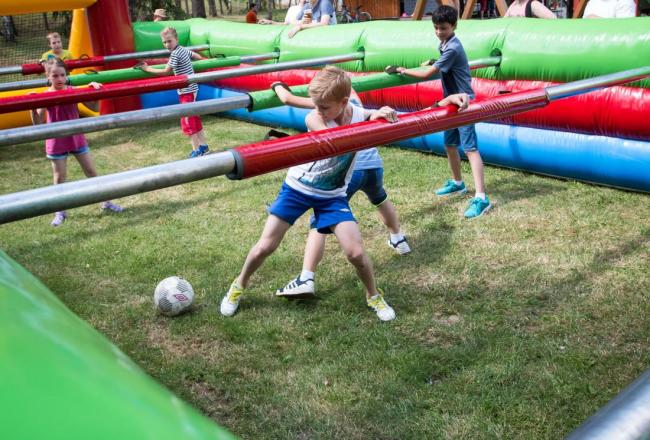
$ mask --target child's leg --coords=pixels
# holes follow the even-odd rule
[[[199,145],[201,145],[199,138],[199,134],[197,133],[190,135],[190,139],[191,145],[193,150],[198,150]]]
[[[86,177],[90,178],[91,177],[97,177],[97,172],[90,152],[87,153],[75,155],[75,156],[83,171]]]
[[[462,181],[461,165],[461,161],[457,146],[451,146],[445,145],[449,166],[452,173],[452,176],[455,181]]]
[[[250,250],[240,273],[237,278],[237,282],[243,289],[247,286],[250,278],[256,270],[260,267],[267,257],[273,253],[281,242],[285,234],[291,225],[287,222],[274,215],[270,214],[267,220],[260,238],[256,244]]]
[[[400,225],[395,208],[391,201],[387,199],[381,204],[377,206],[378,212],[384,224],[389,230],[393,234],[400,234]]]
[[[66,181],[67,173],[67,158],[60,159],[51,159],[52,168],[53,174],[53,181],[54,185],[63,183]]]
[[[466,154],[470,163],[472,171],[476,193],[479,194],[485,194],[484,173],[484,165],[482,159],[478,150],[473,151],[467,151]]]
[[[352,221],[344,221],[334,226],[333,231],[336,236],[341,248],[349,261],[355,267],[358,276],[364,285],[366,292],[366,297],[369,298],[377,293],[373,269],[370,261],[366,254],[364,249],[360,232],[357,224]]]
[[[308,234],[303,261],[303,271],[315,272],[318,265],[323,258],[326,238],[326,235],[320,233],[315,229],[311,229]]]

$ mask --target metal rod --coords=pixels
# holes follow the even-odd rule
[[[44,139],[65,136],[77,133],[88,133],[117,128],[133,126],[145,123],[179,118],[182,116],[207,114],[248,107],[251,98],[247,95],[243,96],[209,100],[126,112],[81,119],[44,124],[35,127],[30,126],[0,131],[0,146],[12,145]]]
[[[91,57],[87,60],[93,64],[87,64],[88,66],[92,65],[99,66],[111,62],[133,59],[144,58],[152,58],[160,56],[168,56],[170,52],[164,48],[160,50],[156,50],[110,55],[99,57]],[[11,74],[18,74],[23,73],[23,65],[17,65],[0,68],[0,75]],[[210,45],[199,45],[187,47],[190,51],[200,51],[210,49]],[[77,61],[77,59],[73,59],[72,61]],[[42,68],[40,72],[45,71]],[[40,73],[38,72],[29,72],[32,73]],[[82,61],[84,58],[80,58]],[[95,60],[92,58],[98,58]]]
[[[234,169],[235,161],[231,152],[216,153],[197,158],[189,159],[77,181],[0,196],[0,223],[4,223],[104,201],[150,191],[189,182],[227,174]]]
[[[207,72],[196,74],[188,75],[188,81],[191,83],[200,83],[229,78],[280,71],[284,70],[318,66],[333,63],[340,63],[348,61],[360,60],[364,58],[364,52],[356,52],[347,54],[294,61],[283,62],[272,64],[225,70],[214,72]]]
[[[106,63],[110,62],[126,60],[132,59],[147,58],[154,58],[160,56],[167,56],[171,53],[166,49],[161,49],[159,50],[155,50],[111,55],[105,55],[103,58]],[[199,45],[186,47],[186,49],[193,51],[200,51],[210,49],[210,45],[207,44],[203,45]]]
[[[625,84],[634,81],[650,76],[650,66],[646,66],[638,68],[600,76],[596,77],[549,87],[546,88],[548,94],[551,101],[576,95],[580,93],[584,93],[602,88]]]
[[[645,371],[642,375],[568,436],[566,440],[638,440],[650,438],[650,369]]]
[[[36,79],[32,80],[26,80],[4,83],[0,83],[0,92],[26,89],[42,87],[46,87],[50,84],[47,79]],[[249,63],[271,59],[276,59],[279,57],[279,53],[275,52],[238,57],[219,58],[215,60],[224,60],[234,58],[239,59],[239,63]],[[100,80],[97,78],[89,78],[83,83],[87,83],[91,81]],[[77,75],[68,76],[72,82]],[[103,80],[100,82],[104,83],[115,82]],[[73,85],[83,85],[80,83],[76,83]]]
[[[0,67],[0,75],[14,74],[18,74],[22,73],[22,66],[18,65],[19,66],[14,66]]]

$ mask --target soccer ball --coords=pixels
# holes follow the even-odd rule
[[[171,276],[161,281],[157,286],[154,293],[154,302],[155,306],[159,312],[166,316],[176,316],[187,310],[192,304],[194,297],[194,292],[190,283],[184,279],[176,276]]]

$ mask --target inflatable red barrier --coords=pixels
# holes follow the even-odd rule
[[[239,179],[251,177],[296,165],[358,150],[380,144],[386,144],[421,135],[491,119],[497,114],[512,114],[542,107],[548,104],[548,98],[544,89],[538,89],[495,97],[482,102],[474,102],[464,111],[458,112],[456,107],[452,106],[431,109],[400,115],[398,122],[390,123],[382,119],[343,126],[317,132],[310,132],[285,138],[251,144],[230,150],[236,158],[236,169],[228,177]]]
[[[647,119],[650,114],[650,89],[617,86],[565,99],[555,101],[541,109],[515,115],[495,122],[505,124],[641,140],[650,141],[650,124]],[[359,94],[366,106],[373,107],[388,105],[402,111],[413,111],[430,106],[433,102],[442,98],[442,89],[439,80],[422,83],[378,90]],[[266,74],[228,79],[215,82],[216,86],[244,92],[268,89],[273,81],[282,81],[290,85],[299,85],[308,83],[317,71],[311,70],[293,70]],[[554,85],[557,83],[518,80],[500,81],[472,78],[472,85],[478,99]]]

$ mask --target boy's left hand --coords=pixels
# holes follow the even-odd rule
[[[102,86],[102,84],[95,82],[91,82],[87,84],[89,85],[88,86],[93,88],[96,89],[100,89]]]
[[[382,118],[392,123],[398,122],[397,113],[392,107],[384,106],[374,112],[369,119],[374,120]]]

